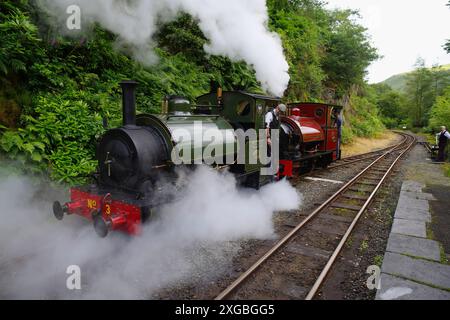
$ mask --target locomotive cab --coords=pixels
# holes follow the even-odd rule
[[[289,105],[289,117],[292,118],[300,117],[300,125],[305,134],[310,134],[310,141],[317,141],[317,152],[326,153],[331,154],[331,162],[340,158],[342,119],[342,113],[343,107],[336,105],[320,103],[294,103]],[[314,132],[309,131],[312,128]],[[320,134],[316,132],[320,130]]]

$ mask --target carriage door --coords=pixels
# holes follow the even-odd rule
[[[327,134],[326,151],[333,151],[333,160],[337,160],[339,156],[339,152],[338,151],[340,147],[340,142],[338,128],[338,119],[340,108],[328,106],[327,129]]]

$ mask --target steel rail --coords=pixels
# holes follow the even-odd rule
[[[417,139],[413,139],[413,140],[408,146],[394,161],[384,175],[362,207],[354,219],[344,235],[324,268],[314,284],[312,288],[309,292],[305,300],[312,300],[316,294],[335,262],[335,261],[349,237],[360,218],[372,201],[390,173],[399,160],[408,152],[415,143]]]
[[[228,296],[266,261],[284,245],[290,240],[310,221],[319,213],[343,193],[362,176],[376,164],[407,141],[403,141],[379,157],[363,170],[348,182],[327,200],[317,208],[309,215],[297,226],[278,242],[256,262],[240,276],[229,286],[218,295],[214,300],[223,300]]]
[[[325,170],[329,170],[341,167],[344,167],[352,164],[355,163],[375,158],[380,154],[396,146],[398,146],[398,144],[397,145],[391,146],[378,150],[370,152],[363,154],[357,155],[350,157],[341,159],[339,160],[344,162],[342,163],[338,163],[334,165],[332,165],[324,169]],[[399,143],[400,144],[401,144],[405,143],[407,139],[405,134],[401,133],[397,133],[397,134],[402,135],[404,139]],[[359,158],[357,157],[362,157],[360,156],[366,156],[366,157]],[[370,156],[367,156],[370,155],[370,154],[374,154]],[[344,161],[346,160],[351,160],[349,161]]]

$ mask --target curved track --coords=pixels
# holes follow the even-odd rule
[[[408,138],[402,133],[395,132],[398,134],[402,135],[403,138],[401,142],[397,144],[389,146],[385,148],[362,154],[360,154],[349,157],[344,158],[337,161],[333,164],[327,167],[326,169],[332,169],[336,168],[350,165],[362,161],[376,158],[400,144],[405,142]]]
[[[416,141],[415,137],[399,132],[404,137],[401,142],[384,150],[381,155],[353,178],[309,215],[298,225],[264,254],[261,258],[216,297],[216,301],[232,297],[239,297],[252,298],[245,295],[245,286],[251,285],[250,276],[258,276],[258,271],[264,272],[264,265],[271,260],[274,264],[270,269],[270,275],[262,275],[266,280],[267,286],[264,290],[264,297],[270,297],[270,291],[273,295],[272,298],[276,298],[276,288],[271,288],[271,284],[275,284],[276,273],[272,271],[276,268],[286,268],[300,272],[295,281],[302,288],[310,288],[302,294],[306,300],[313,299],[318,291],[360,218],[372,201],[384,182],[400,159],[415,145]],[[316,232],[323,227],[323,223],[331,221],[330,232]],[[308,236],[319,233],[320,237]],[[276,257],[279,253],[283,249],[281,257]],[[357,162],[362,160],[352,159]],[[364,160],[369,158],[363,156]]]

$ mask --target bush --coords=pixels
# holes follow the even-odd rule
[[[450,164],[444,164],[443,168],[444,170],[445,175],[448,177],[450,177]]]
[[[355,136],[364,137],[375,137],[385,129],[385,127],[380,119],[377,106],[369,101],[366,97],[362,97],[357,95],[353,95],[350,100],[350,107],[346,110],[345,121],[343,131],[343,143],[349,143]]]
[[[354,134],[351,128],[347,126],[344,126],[342,129],[342,142],[343,144],[347,144],[353,141],[355,135]]]
[[[397,119],[383,117],[382,120],[383,124],[389,129],[394,129],[399,127],[399,123]]]
[[[25,124],[24,128],[14,131],[10,130],[5,132],[0,139],[0,146],[8,155],[12,159],[28,165],[33,172],[49,169],[51,177],[61,182],[66,182],[72,184],[84,182],[87,175],[95,170],[96,163],[94,157],[96,142],[96,137],[100,136],[103,131],[102,118],[99,113],[91,110],[86,102],[76,99],[77,93],[72,91],[72,95],[41,95],[36,98],[35,105],[35,116],[26,115],[23,120]]]
[[[430,112],[431,115],[429,123],[429,126],[432,131],[436,132],[440,131],[439,128],[441,126],[445,126],[450,127],[450,86],[444,92],[443,96],[438,97]]]

